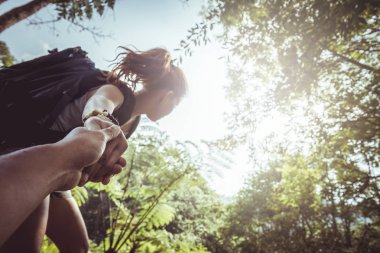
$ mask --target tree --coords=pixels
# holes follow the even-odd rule
[[[217,231],[222,224],[225,211],[226,211],[218,196],[214,192],[210,190],[202,176],[194,173],[192,177],[187,177],[182,180],[176,189],[171,192],[168,200],[176,211],[174,219],[169,224],[165,226],[165,230],[177,237],[183,236],[198,244],[203,245],[211,252],[216,252],[220,251],[222,244]]]
[[[375,178],[380,162],[380,113],[380,45],[379,26],[380,2],[371,0],[329,1],[302,0],[298,1],[242,1],[223,0],[210,2],[202,27],[188,35],[195,40],[218,23],[225,29],[222,40],[225,46],[231,50],[232,55],[230,75],[231,84],[227,89],[228,96],[236,109],[229,115],[231,132],[230,139],[250,143],[253,151],[257,153],[257,141],[253,139],[256,128],[266,116],[279,112],[289,115],[289,131],[297,133],[299,138],[295,139],[293,134],[287,134],[292,138],[270,139],[265,143],[267,151],[273,154],[280,150],[294,148],[290,143],[296,143],[299,150],[318,145],[330,145],[339,135],[350,150],[345,163],[354,158],[356,162],[361,164],[360,168],[370,171],[371,176]],[[336,145],[334,150],[328,153],[329,157],[321,157],[321,159],[339,159],[341,145]],[[290,122],[299,114],[309,122],[299,129],[298,122]],[[314,109],[319,107],[323,110],[318,112]]]
[[[14,8],[4,13],[0,17],[0,33],[1,33],[22,21],[32,16],[41,10],[49,6],[55,6],[55,17],[51,20],[33,20],[29,22],[29,25],[41,25],[52,24],[64,20],[85,31],[90,32],[95,40],[99,37],[106,37],[102,32],[98,32],[96,28],[87,26],[82,24],[82,22],[86,17],[89,21],[95,12],[102,15],[107,7],[113,9],[116,0],[71,1],[65,0],[33,0],[25,4]],[[11,55],[5,42],[1,42],[0,54],[2,58],[2,62],[4,66],[8,66],[14,63],[14,57]]]
[[[234,238],[225,246],[240,252],[315,252],[319,250],[326,252],[375,252],[379,250],[378,233],[380,229],[378,224],[380,148],[380,29],[380,2],[369,0],[329,1],[302,0],[296,1],[279,1],[275,0],[259,1],[211,0],[204,14],[204,21],[192,28],[187,41],[183,41],[181,47],[187,55],[191,50],[191,44],[198,45],[205,40],[214,26],[223,27],[221,42],[231,53],[229,62],[231,83],[227,88],[227,96],[236,109],[229,115],[231,135],[225,139],[225,146],[240,142],[249,144],[252,158],[262,157],[263,152],[269,156],[261,166],[262,172],[252,177],[252,182],[242,194],[232,212],[237,214],[230,219],[230,225],[226,225],[227,238]],[[255,133],[261,121],[267,117],[276,114],[287,116],[287,132],[281,136],[271,136],[258,143]],[[312,180],[311,189],[317,188],[318,192],[303,192],[301,196],[310,196],[317,200],[317,208],[306,208],[294,195],[304,187],[299,183],[305,180],[303,170],[316,170],[318,181]],[[288,156],[297,161],[302,157],[303,165],[297,165],[291,183],[286,183],[282,173],[276,172],[273,164],[288,163]],[[293,207],[281,201],[279,189],[295,200]],[[279,173],[279,179],[274,180],[271,173]],[[281,244],[275,237],[281,238],[289,243]],[[301,126],[300,119],[308,123]],[[291,248],[293,242],[298,249]],[[246,198],[254,202],[246,203]]]
[[[372,129],[373,136],[379,136],[379,99],[379,78],[380,73],[379,62],[380,53],[379,32],[379,20],[380,2],[371,0],[329,1],[304,0],[300,1],[278,1],[274,0],[260,1],[212,0],[204,14],[205,20],[191,29],[187,40],[181,43],[183,51],[189,52],[191,43],[198,45],[202,40],[206,42],[207,35],[217,24],[224,28],[222,42],[232,53],[230,76],[231,80],[227,96],[237,109],[229,116],[232,131],[242,133],[234,138],[240,140],[247,140],[264,116],[276,110],[292,112],[302,99],[306,100],[305,115],[313,113],[312,106],[323,105],[337,122],[316,122],[316,126],[323,124],[322,129],[332,125],[354,123],[346,119],[351,117],[350,112],[357,110],[363,114],[367,114],[365,118],[353,120],[359,125],[365,125],[356,121],[367,121],[367,130]],[[315,134],[323,132],[312,130]]]
[[[3,41],[0,41],[0,58],[2,65],[3,66],[7,67],[12,65],[14,61],[14,57],[11,55],[7,46]]]
[[[35,0],[27,3],[22,6],[17,7],[5,13],[0,16],[0,33],[7,29],[13,25],[27,18],[40,10],[45,7],[53,1],[49,0]]]
[[[0,33],[21,21],[27,18],[41,10],[49,5],[54,5],[56,13],[56,19],[52,21],[58,21],[64,19],[68,21],[77,24],[77,20],[81,21],[84,18],[92,19],[91,18],[95,10],[99,15],[103,14],[105,8],[107,7],[113,9],[116,0],[110,0],[78,1],[56,0],[33,0],[23,5],[14,8],[5,13],[0,16]]]
[[[290,156],[284,154],[284,159],[272,164],[266,169],[253,174],[239,194],[236,202],[232,204],[225,223],[220,230],[224,249],[228,252],[246,253],[253,252],[376,252],[380,249],[378,219],[379,197],[372,194],[379,191],[376,181],[369,182],[370,187],[363,187],[360,178],[369,175],[356,168],[342,173],[324,161],[320,161],[318,156],[306,157],[300,154]]]

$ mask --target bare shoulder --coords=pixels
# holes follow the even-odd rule
[[[111,84],[106,84],[101,86],[97,89],[94,92],[91,96],[94,95],[98,95],[103,96],[112,101],[117,105],[119,105],[117,107],[121,106],[124,100],[124,96],[120,89],[115,85]]]
[[[122,92],[121,91],[116,85],[110,84],[106,84],[101,86],[96,90],[95,94],[102,95],[108,95],[119,96],[123,96]]]

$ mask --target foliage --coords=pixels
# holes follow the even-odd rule
[[[204,21],[189,31],[188,39],[181,46],[185,53],[190,50],[191,40],[199,41],[195,45],[204,40],[198,37],[207,36],[216,24],[225,28],[220,40],[232,54],[230,61],[230,73],[231,83],[227,88],[227,96],[235,106],[235,111],[228,117],[231,129],[235,134],[230,138],[241,142],[252,139],[252,133],[264,117],[276,111],[292,114],[295,109],[300,107],[299,102],[303,99],[305,115],[312,114],[314,106],[321,106],[326,109],[332,109],[327,113],[336,114],[338,120],[350,118],[350,111],[370,113],[366,118],[370,121],[366,131],[371,127],[379,137],[379,113],[379,58],[379,21],[380,3],[372,0],[328,1],[303,0],[297,1],[281,1],[273,0],[259,1],[215,0],[210,2],[204,14]],[[317,121],[316,126],[328,123]],[[203,29],[194,29],[201,24]],[[338,123],[330,121],[331,125]]]
[[[196,175],[192,178],[185,178],[181,181],[176,189],[169,194],[169,201],[176,211],[175,218],[164,229],[176,236],[185,236],[200,245],[204,245],[209,251],[214,252],[220,246],[218,234],[218,228],[222,225],[225,210],[224,206],[220,201],[218,196],[208,188],[204,179],[200,175]]]
[[[113,9],[115,4],[115,0],[91,0],[76,1],[54,0],[42,0],[38,1],[30,1],[27,3],[19,6],[15,6],[6,12],[0,15],[0,33],[29,17],[29,25],[50,25],[53,31],[55,32],[55,23],[65,20],[75,27],[80,29],[80,31],[85,31],[91,33],[95,41],[99,38],[110,36],[105,34],[97,28],[88,26],[85,21],[93,19],[94,12],[101,16],[102,16],[107,8]],[[9,52],[6,42],[0,41],[0,58],[3,66],[9,66],[14,63],[14,59]],[[35,15],[40,10],[49,6],[50,5],[54,5],[54,14],[51,14],[51,20],[42,20]]]
[[[221,142],[226,147],[231,147],[239,143],[248,144],[257,172],[251,176],[236,202],[228,212],[229,217],[221,230],[224,249],[228,252],[378,252],[380,243],[379,233],[380,123],[380,18],[380,2],[371,0],[325,1],[308,0],[288,1],[266,0],[262,1],[224,0],[210,0],[204,11],[204,20],[189,31],[188,39],[179,45],[186,55],[190,53],[192,46],[207,42],[204,38],[217,26],[224,28],[219,40],[231,53],[228,58],[230,83],[226,88],[227,97],[236,109],[227,117],[232,134]],[[260,139],[260,123],[272,117],[285,119],[284,129],[279,134],[273,133]]]
[[[8,48],[5,42],[1,41],[0,42],[0,59],[2,66],[0,67],[6,67],[10,66],[14,63],[15,59],[14,58],[10,53]]]
[[[0,18],[2,22],[1,27],[2,27],[1,32],[5,30],[23,20],[28,17],[33,15],[40,10],[50,5],[54,6],[55,13],[52,16],[55,18],[52,20],[48,20],[36,22],[34,21],[30,23],[36,25],[53,23],[62,20],[66,20],[73,24],[79,25],[79,21],[83,21],[85,19],[92,19],[94,12],[102,16],[107,7],[108,8],[113,9],[115,4],[115,0],[91,0],[77,1],[55,0],[41,0],[39,1],[30,1],[27,3],[19,6],[15,6],[11,9],[1,15],[0,14]],[[4,24],[6,26],[3,28]]]
[[[265,170],[258,172],[248,181],[246,186],[240,193],[236,202],[231,207],[226,224],[221,229],[224,240],[224,248],[229,252],[377,252],[380,248],[378,239],[380,235],[379,218],[379,197],[372,194],[378,191],[378,185],[374,181],[370,182],[372,189],[360,188],[360,180],[354,178],[342,180],[325,168],[326,163],[318,161],[319,157],[305,157],[299,155],[287,157]],[[369,207],[373,212],[367,212],[369,202],[373,206]],[[358,185],[357,189],[351,185]],[[367,173],[361,173],[363,177]]]
[[[59,250],[58,249],[53,242],[50,241],[47,236],[45,236],[43,242],[40,252],[47,253],[59,253]]]
[[[56,5],[55,10],[56,8],[58,18],[66,19],[70,21],[81,20],[85,18],[90,19],[92,18],[94,12],[98,13],[101,17],[107,7],[113,9],[116,0],[95,0],[91,1],[87,0],[83,1],[68,1],[54,0],[50,1]]]
[[[196,156],[200,154],[193,149],[197,147],[192,143],[184,143],[172,141],[163,133],[153,126],[141,126],[143,134],[136,135],[130,143],[128,151],[125,155],[128,162],[127,168],[107,186],[96,184],[87,184],[86,188],[74,189],[73,194],[77,201],[84,202],[81,208],[93,245],[92,252],[209,252],[205,247],[207,243],[206,237],[212,237],[216,233],[218,221],[222,213],[222,205],[215,194],[208,189],[205,182],[198,173],[201,157]],[[53,247],[45,241],[44,248]],[[211,211],[205,215],[206,209]]]

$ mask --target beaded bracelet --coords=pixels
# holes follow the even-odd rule
[[[106,117],[113,123],[116,125],[119,125],[119,123],[117,119],[111,114],[106,110],[101,111],[97,110],[95,110],[85,116],[82,120],[83,123],[91,117],[95,116],[102,115]]]

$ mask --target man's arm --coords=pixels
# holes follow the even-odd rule
[[[41,202],[49,193],[58,190],[67,190],[75,187],[78,183],[81,176],[81,172],[84,167],[93,164],[100,158],[104,151],[108,142],[118,136],[121,131],[119,127],[114,125],[105,129],[94,131],[83,128],[76,128],[62,140],[57,143],[38,146],[33,147],[14,152],[0,157],[0,247],[7,239]]]

